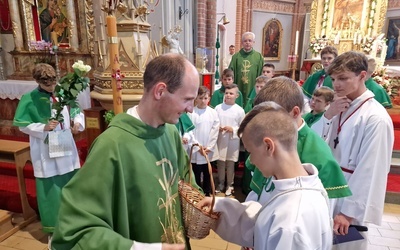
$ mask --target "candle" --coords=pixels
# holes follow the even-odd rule
[[[120,69],[119,60],[118,38],[117,35],[117,26],[116,17],[111,15],[106,16],[108,38],[109,56],[112,73],[116,72]],[[122,98],[122,91],[117,88],[117,82],[115,77],[111,77],[111,82],[113,93],[113,110],[115,114],[123,113]]]
[[[297,29],[295,39],[295,55],[298,55],[298,50],[299,36],[299,32]]]

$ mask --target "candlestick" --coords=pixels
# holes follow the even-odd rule
[[[116,20],[115,16],[109,15],[106,17],[108,38],[109,54],[112,73],[119,71],[119,53],[118,46],[117,27]],[[115,114],[123,113],[122,98],[122,90],[117,87],[117,79],[113,77],[111,79],[111,83],[113,91],[113,110]]]
[[[295,53],[293,54],[298,55],[298,50],[299,36],[299,32],[297,29],[295,39]]]

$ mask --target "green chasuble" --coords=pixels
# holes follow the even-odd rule
[[[303,115],[302,117],[308,126],[310,127],[321,118],[324,113],[325,112],[323,112],[316,114],[315,115],[312,111],[308,113]]]
[[[375,94],[374,98],[386,108],[392,108],[392,103],[390,98],[388,94],[383,87],[376,82],[371,78],[369,78],[365,83],[366,87]]]
[[[302,86],[303,93],[309,98],[311,98],[316,87],[320,78],[324,75],[326,74],[324,69],[322,69],[309,76]],[[328,75],[326,75],[322,86],[326,86],[331,88],[332,90],[333,88],[332,81],[330,76]]]
[[[221,86],[221,88],[215,91],[214,92],[211,98],[211,100],[209,106],[213,108],[222,103],[223,103],[224,97],[225,87],[223,86]],[[240,97],[236,98],[235,103],[239,105],[241,107],[243,107],[243,96],[240,90],[239,91],[239,96]]]
[[[245,113],[247,113],[252,110],[252,109],[254,105],[254,100],[256,96],[256,92],[254,88],[253,89],[250,93],[247,99],[247,102],[244,108]]]
[[[318,175],[330,198],[339,198],[349,196],[352,194],[348,186],[341,169],[335,159],[328,145],[311,129],[305,124],[298,132],[297,150],[302,163],[311,163],[318,169],[319,173]],[[254,168],[254,172],[252,180],[250,184],[251,189],[260,196],[262,189],[266,183],[270,182],[271,178],[265,178],[259,170],[259,169],[253,166],[246,166],[250,169]]]
[[[186,133],[194,129],[195,127],[192,122],[190,118],[187,114],[188,113],[182,113],[182,114],[179,119],[178,123],[175,124],[175,125],[179,132],[182,137],[185,133]]]
[[[184,229],[178,192],[178,181],[183,178],[188,179],[188,157],[182,145],[180,136],[174,125],[166,124],[156,128],[147,125],[128,114],[122,113],[114,117],[109,126],[94,142],[91,147],[86,161],[82,168],[64,188],[62,192],[62,200],[59,213],[59,220],[52,241],[53,249],[62,250],[78,249],[82,250],[107,249],[129,250],[134,241],[149,243],[163,242],[174,243],[186,243],[188,250],[189,246],[185,239]],[[198,187],[192,177],[192,186]]]
[[[242,48],[241,50],[233,55],[230,63],[229,68],[234,71],[234,82],[238,85],[239,89],[242,93],[244,98],[244,102],[245,104],[250,93],[254,87],[256,78],[262,74],[262,68],[264,64],[264,59],[262,55],[258,52],[253,49],[249,52],[245,52]]]

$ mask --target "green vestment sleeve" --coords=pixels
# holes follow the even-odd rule
[[[299,130],[297,148],[300,159],[302,163],[312,163],[319,171],[318,175],[322,183],[328,194],[329,198],[338,198],[350,196],[351,192],[348,186],[341,169],[334,157],[328,145],[313,131],[306,125]],[[250,184],[251,189],[259,195],[260,195],[263,187],[266,181],[259,169],[255,168],[252,180]]]
[[[178,191],[178,181],[182,178],[188,179],[188,156],[183,148],[179,134],[174,125],[167,124],[156,128],[151,127],[125,113],[121,113],[114,117],[109,126],[93,143],[84,166],[63,189],[58,222],[52,241],[53,249],[60,250],[74,249],[87,250],[110,249],[129,250],[134,241],[149,243],[163,242],[174,243],[186,243],[188,248],[188,244],[185,237]],[[198,189],[193,177],[192,185]]]
[[[324,69],[321,70],[316,72],[307,78],[306,82],[302,85],[302,89],[304,94],[309,98],[311,98],[316,87],[321,76],[325,75],[326,74]],[[333,89],[332,80],[330,76],[328,75],[327,74],[324,80],[323,85],[331,88],[332,89]]]
[[[179,119],[178,123],[175,124],[176,127],[181,135],[182,137],[185,133],[189,132],[195,128],[195,127],[192,122],[190,118],[187,114],[188,113],[182,113]]]
[[[48,94],[38,91],[38,88],[32,91],[23,95],[20,100],[14,117],[13,124],[15,126],[21,127],[25,127],[32,123],[40,123],[47,124],[50,118],[51,114],[50,102],[50,98]]]
[[[371,78],[369,78],[365,83],[366,87],[375,94],[374,98],[386,108],[392,108],[392,103],[390,98],[388,94],[385,89],[376,82]]]

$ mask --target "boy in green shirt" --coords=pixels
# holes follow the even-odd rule
[[[321,136],[322,134],[322,127],[315,124],[322,116],[326,109],[333,100],[334,98],[334,92],[331,88],[324,86],[322,86],[314,91],[313,95],[310,101],[310,104],[311,112],[307,113],[302,116],[307,125],[311,128]]]
[[[214,108],[218,105],[224,102],[225,88],[229,85],[233,83],[234,79],[234,74],[233,70],[229,69],[225,69],[222,74],[222,84],[221,88],[215,91],[214,92],[211,99],[210,103],[210,107]],[[239,89],[239,95],[235,102],[237,104],[241,107],[243,107],[243,98],[242,94]]]
[[[267,77],[262,79],[265,79],[263,80],[259,79],[259,80],[261,84],[261,81],[265,82],[270,79],[274,76],[275,68],[275,66],[274,65],[270,63],[265,63],[262,69],[262,76]],[[258,92],[255,86],[249,95],[244,109],[246,113],[250,111],[252,109],[254,100],[255,97]],[[257,78],[256,79],[256,85],[258,81],[257,81],[259,77]]]

